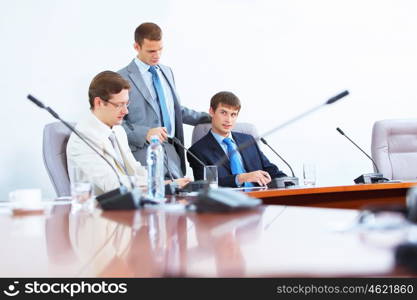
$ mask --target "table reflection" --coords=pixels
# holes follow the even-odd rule
[[[256,240],[261,228],[262,208],[251,211],[233,213],[199,214],[191,212],[174,212],[155,208],[132,211],[87,211],[83,210],[71,211],[70,206],[55,206],[45,223],[46,245],[50,264],[55,267],[72,265],[73,276],[90,277],[147,277],[180,276],[200,274],[199,267],[213,270],[206,274],[224,277],[245,275],[245,258],[242,246]]]

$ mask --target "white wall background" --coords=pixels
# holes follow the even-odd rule
[[[416,116],[417,42],[417,2],[413,0],[285,0],[278,1],[222,0],[199,1],[175,0],[111,0],[18,0],[12,1],[0,0],[0,82],[1,110],[0,200],[5,200],[9,191],[19,188],[41,187],[45,198],[53,197],[54,193],[43,165],[41,150],[43,125],[54,120],[45,112],[40,110],[26,100],[26,94],[31,93],[50,105],[66,120],[76,121],[88,112],[87,88],[93,76],[106,69],[117,70],[128,64],[135,54],[132,47],[134,30],[141,22],[150,21],[158,23],[164,31],[165,51],[161,62],[173,68],[183,105],[200,110],[207,110],[210,97],[219,90],[230,90],[237,94],[244,104],[239,120],[256,123],[261,133],[318,104],[344,89],[348,89],[352,94],[340,103],[327,107],[304,119],[270,136],[267,140],[292,164],[297,176],[301,177],[303,161],[314,161],[317,166],[318,185],[351,184],[359,174],[373,171],[371,163],[335,130],[338,125],[370,153],[372,122],[387,118],[412,118]],[[266,154],[283,169],[288,170],[265,148]],[[191,127],[186,126],[187,145],[191,136]]]

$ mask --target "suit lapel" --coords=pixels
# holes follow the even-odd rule
[[[178,117],[182,115],[181,108],[181,107],[179,103],[177,93],[176,95],[176,90],[174,87],[173,78],[169,76],[168,77],[169,72],[165,66],[159,65],[161,72],[169,86],[173,97],[175,115],[174,113],[175,121],[175,127],[178,128],[183,125],[181,124],[183,119]],[[176,132],[178,131],[177,129]]]
[[[143,97],[153,109],[158,116],[159,116],[159,109],[157,106],[158,104],[153,100],[151,95],[141,74],[139,69],[136,64],[134,60],[128,65],[129,76],[131,80],[134,84],[136,88]]]
[[[212,153],[215,164],[218,164],[225,156],[226,155],[224,151],[212,134],[210,130],[207,134],[207,136],[209,140],[209,150]],[[231,172],[230,164],[230,160],[227,158],[223,163],[222,165],[230,172]]]

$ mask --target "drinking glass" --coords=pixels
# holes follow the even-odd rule
[[[217,188],[218,186],[218,173],[217,166],[215,165],[209,165],[204,167],[204,181],[205,179],[208,183],[210,188]]]
[[[314,164],[310,163],[304,163],[303,166],[303,173],[304,185],[307,186],[314,187],[316,184],[316,169]]]
[[[80,168],[76,167],[74,167],[70,169],[71,186],[71,193],[72,199],[75,204],[80,204],[82,205],[92,198],[93,194],[92,184],[90,183],[84,175]]]

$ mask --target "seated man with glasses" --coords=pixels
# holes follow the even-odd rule
[[[116,188],[120,185],[118,176],[124,185],[130,186],[130,184],[128,176],[135,176],[138,180],[137,184],[146,185],[146,169],[134,158],[129,147],[126,133],[121,124],[123,120],[124,116],[128,114],[129,98],[129,91],[130,87],[129,82],[122,77],[118,73],[110,71],[104,71],[95,76],[90,85],[88,93],[91,113],[86,118],[77,124],[76,130],[86,138],[111,164],[113,168],[78,137],[73,132],[71,135],[67,145],[67,153],[68,171],[72,168],[78,168],[81,172],[81,176],[93,184],[95,195],[99,195]],[[189,179],[178,179],[177,183],[181,186],[189,182]],[[117,170],[118,177],[113,169]]]

